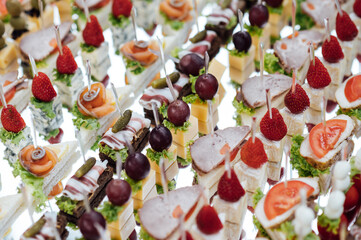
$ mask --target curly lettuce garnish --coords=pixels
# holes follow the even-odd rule
[[[126,181],[130,184],[132,191],[133,194],[135,194],[142,189],[142,181],[137,181],[129,177],[124,170],[121,173],[121,175],[124,179]]]
[[[2,142],[7,142],[5,141],[9,140],[14,144],[18,145],[22,139],[25,139],[25,137],[22,130],[17,133],[12,132],[8,131],[3,128],[0,128],[0,138]]]
[[[56,81],[63,82],[66,86],[70,87],[72,86],[71,83],[72,79],[75,74],[65,74],[59,73],[57,69],[55,69],[57,68],[53,69],[53,77],[54,81]]]
[[[102,206],[101,206],[97,209],[104,217],[108,223],[114,222],[118,220],[118,216],[120,212],[124,210],[125,207],[123,206],[116,206],[109,202],[110,201],[105,201]]]
[[[330,219],[324,214],[323,214],[318,217],[318,224],[322,227],[327,228],[325,229],[329,232],[331,232],[336,235],[338,232],[339,226],[341,222],[340,218],[336,219]]]
[[[75,126],[79,129],[82,127],[88,130],[95,130],[100,128],[100,124],[98,120],[95,118],[88,117],[83,115],[79,110],[77,104],[78,103],[75,103],[72,110],[72,114],[76,117],[73,121],[74,126]]]
[[[68,197],[63,195],[63,196],[54,198],[56,199],[56,203],[60,210],[70,215],[73,215],[79,201],[73,200],[72,199]]]
[[[112,160],[117,161],[117,155],[119,156],[120,154],[120,157],[123,163],[124,163],[126,159],[128,156],[128,150],[126,147],[120,150],[116,150],[109,147],[108,145],[104,144],[98,144],[99,148],[99,152],[100,152],[106,155],[112,159]]]
[[[336,114],[338,115],[342,114],[349,115],[347,116],[358,118],[356,119],[361,120],[361,109],[342,109],[340,107]]]
[[[49,102],[40,101],[34,97],[31,97],[30,100],[31,104],[36,108],[40,109],[41,111],[45,113],[48,118],[52,119],[56,117],[56,115],[53,110],[53,106],[54,100],[53,100]]]
[[[154,151],[153,149],[149,148],[148,147],[146,155],[151,161],[156,163],[158,166],[161,158],[166,159],[168,159],[168,161],[172,161],[174,160],[174,156],[172,152],[169,152],[166,150],[165,149],[161,152]]]

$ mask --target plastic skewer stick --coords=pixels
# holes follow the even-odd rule
[[[53,24],[55,25],[59,25],[61,24],[61,20],[58,7],[55,5],[53,7]]]
[[[135,45],[137,45],[138,41],[137,33],[136,28],[137,30],[136,19],[136,10],[134,6],[133,5],[131,12],[131,16],[133,29],[135,36],[134,34],[135,38]]]
[[[62,46],[61,40],[60,37],[59,29],[59,25],[54,25],[54,29],[57,42],[57,45],[60,52],[60,55],[63,55]]]
[[[84,200],[83,200],[86,211],[88,214],[91,210],[91,208],[89,202],[88,195],[84,193],[83,192],[83,196]]]
[[[116,173],[119,180],[121,178],[122,164],[122,160],[120,156],[120,153],[119,153],[117,154],[116,155],[116,161],[117,159],[116,166]]]
[[[161,157],[159,162],[159,166],[161,171],[161,178],[162,186],[165,198],[165,202],[168,203],[168,188],[166,178],[165,168],[164,159],[165,158]]]
[[[2,105],[6,108],[7,108],[7,104],[4,94],[4,92],[2,84],[0,84],[0,97]]]
[[[167,74],[165,63],[164,53],[161,40],[157,36],[158,42],[158,43],[161,55],[161,60],[163,67],[166,79],[166,82],[169,89],[173,98],[173,100],[174,102],[177,98],[177,94],[176,96],[175,91],[171,81],[168,75]]]
[[[252,117],[251,133],[252,143],[256,142],[255,141],[256,124],[256,117]]]
[[[272,119],[272,111],[270,95],[270,89],[266,89],[266,101],[269,114],[270,119]]]
[[[347,161],[348,151],[348,145],[347,145],[343,148],[342,155],[342,161]]]
[[[324,133],[326,133],[326,114],[327,100],[325,94],[324,95],[322,99],[322,107],[321,112],[322,122],[324,129]],[[327,134],[325,134],[325,137],[327,137]]]
[[[238,18],[240,26],[240,31],[243,32],[244,31],[243,20],[243,14],[241,10],[239,8],[238,10]]]
[[[84,9],[85,16],[88,23],[90,19],[89,18],[89,11],[88,7],[85,3],[85,0],[82,0],[82,4]]]
[[[284,178],[285,178],[284,181],[285,188],[287,188],[288,179],[287,181],[288,172],[287,174],[288,168],[288,164],[289,160],[290,152],[288,149],[286,153],[285,163]]]
[[[54,214],[55,214],[55,222],[54,219],[52,216],[48,217],[46,217],[46,220],[50,223],[51,227],[51,230],[55,237],[55,240],[61,240],[61,238],[58,231],[56,227],[57,227],[56,220],[56,214],[51,208],[51,213]],[[49,205],[50,207],[50,203],[49,201]]]
[[[295,37],[295,30],[296,14],[296,9],[297,5],[296,4],[296,0],[292,0],[292,39],[296,38]]]
[[[135,151],[132,145],[127,138],[125,138],[125,142],[129,152],[129,154],[133,154]]]
[[[260,76],[263,88],[265,91],[264,75],[264,45],[261,41],[259,44],[259,48],[260,64]]]
[[[343,17],[343,12],[341,8],[340,4],[338,0],[335,0],[335,5],[336,3],[337,10],[341,17],[342,15]]]
[[[180,215],[178,219],[179,219],[179,229],[181,237],[181,240],[186,240],[186,232],[184,226],[184,215],[183,213],[181,214]]]
[[[86,60],[87,80],[88,90],[88,94],[90,94],[91,90],[91,71],[90,60],[88,60],[90,59]]]
[[[299,194],[300,192],[301,203],[303,206],[307,206],[307,192],[305,188],[301,188]]]
[[[295,92],[296,84],[296,74],[297,70],[295,69],[294,68],[292,75],[292,79],[293,77],[292,81],[292,85],[291,90],[293,94]]]
[[[159,114],[156,103],[154,102],[152,102],[152,109],[154,117],[155,123],[156,128],[160,123],[159,116]]]
[[[107,234],[107,233],[106,229],[102,227],[99,223],[95,222],[94,225],[96,229],[100,236],[100,239],[103,240],[108,240],[109,238]]]
[[[34,59],[31,55],[28,55],[30,61],[33,74],[33,76],[37,75],[38,73],[35,60]]]
[[[331,38],[330,37],[331,33],[330,33],[329,18],[325,18],[324,21],[326,33],[326,38],[328,42],[329,42]]]
[[[122,110],[119,102],[119,98],[115,87],[113,83],[111,83],[111,87],[113,95],[114,96],[117,108],[118,111],[121,116],[122,114]]]
[[[83,158],[84,164],[86,161],[85,151],[84,149],[81,137],[80,131],[75,127],[75,135],[77,139],[78,143],[81,153],[81,154]]]
[[[29,200],[27,193],[26,187],[24,183],[21,183],[20,186],[21,192],[22,192],[26,207],[27,207],[28,212],[32,225],[34,224],[33,213],[32,206]]]
[[[314,47],[312,42],[310,42],[309,45],[310,56],[310,60],[311,60],[313,65],[315,65],[315,54]]]
[[[37,149],[38,148],[37,139],[37,135],[35,127],[35,123],[34,119],[33,114],[30,114],[31,118],[32,125],[33,141],[34,149]]]
[[[200,31],[199,25],[198,22],[198,8],[197,3],[196,1],[198,0],[193,0],[193,4],[195,15],[195,23],[197,31],[198,34]]]
[[[229,149],[227,149],[225,159],[225,167],[227,174],[227,178],[230,179],[231,177],[231,173],[230,158],[230,153]]]
[[[41,30],[44,26],[44,16],[43,18],[44,12],[44,5],[42,0],[38,0],[38,4],[40,13],[41,26]]]

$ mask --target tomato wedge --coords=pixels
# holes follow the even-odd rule
[[[344,92],[346,97],[349,102],[353,102],[357,100],[361,97],[361,75],[357,75],[350,79],[346,84]]]
[[[309,135],[309,142],[312,150],[315,155],[319,158],[321,158],[326,155],[329,151],[333,149],[338,140],[342,133],[345,129],[347,124],[347,120],[337,119],[331,119],[326,122],[326,128],[324,128],[323,123],[320,123],[314,127],[312,129]]]
[[[287,189],[284,182],[280,183],[276,185],[272,188],[270,190],[266,196],[264,204],[265,213],[267,218],[271,220],[278,216],[283,214],[296,205],[301,202],[301,198],[299,193],[301,189],[305,189],[308,197],[313,193],[314,189],[313,187],[301,181],[296,180],[292,180],[287,182]]]

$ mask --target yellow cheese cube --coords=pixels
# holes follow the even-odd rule
[[[197,101],[196,103],[191,104],[191,115],[198,119],[198,121],[202,121],[204,122],[208,121],[208,104],[206,103],[201,103]],[[219,96],[217,93],[214,98],[215,100],[212,106],[213,113],[216,111],[219,104]],[[199,129],[199,126],[198,127]]]
[[[156,186],[154,185],[150,192],[149,193],[144,200],[136,199],[133,198],[134,202],[134,210],[137,210],[143,207],[144,202],[145,202],[150,199],[156,196],[157,196]]]
[[[224,97],[226,92],[224,86],[223,87],[222,83],[219,83],[218,93],[219,95],[220,100],[219,100],[221,103]]]
[[[122,211],[118,213],[118,219],[115,221],[107,224],[108,226],[109,227],[120,230],[121,229],[122,229],[124,225],[129,218],[129,217],[133,215],[133,199],[131,199],[121,207],[123,207],[123,209]]]
[[[165,177],[167,182],[169,182],[177,175],[179,171],[178,164],[175,160],[171,165],[165,172]],[[156,173],[156,184],[163,186],[162,185],[162,178],[161,173],[157,172]]]
[[[177,148],[177,156],[181,158],[186,159],[187,155],[187,147],[179,145],[178,144],[173,142],[173,143]],[[192,140],[195,140],[197,138],[198,134],[197,132],[196,134]]]
[[[0,67],[1,69],[5,69],[13,62],[17,59],[17,51],[14,43],[12,42],[6,42],[7,46],[4,48],[0,50]]]
[[[152,188],[155,184],[155,171],[151,169],[148,175],[145,179],[141,180],[142,182],[142,188],[140,191],[136,192],[132,192],[132,196],[134,200],[135,199],[144,200],[145,198],[151,190]]]
[[[213,59],[210,63],[208,72],[216,77],[219,83],[220,82],[223,75],[226,69],[226,66],[221,63],[215,59]]]
[[[171,130],[173,141],[173,143],[175,143],[178,145],[182,146],[186,146],[187,143],[194,138],[195,135],[198,134],[198,119],[191,115],[189,119],[191,125],[189,126],[188,130],[184,132],[182,131],[177,131],[177,134],[173,129]]]
[[[113,227],[108,225],[108,229],[112,240],[127,240],[133,231],[136,225],[134,215],[131,215],[126,221],[123,227],[120,229],[113,228]]]
[[[284,24],[286,16],[286,12],[284,11],[283,10],[281,14],[275,13],[271,13],[269,14],[269,18],[268,23],[270,23],[272,25],[277,25],[281,23]]]
[[[255,46],[252,45],[248,52],[248,54],[241,57],[235,56],[234,56],[229,53],[229,66],[233,68],[237,69],[240,71],[245,71],[246,69],[253,61],[255,57]]]
[[[284,0],[282,5],[283,5],[284,10],[286,17],[286,21],[288,21],[288,20],[292,15],[292,0]]]
[[[211,122],[209,121],[204,122],[199,120],[198,122],[199,132],[203,134],[208,134],[210,133],[212,128],[211,126]],[[219,120],[219,117],[218,110],[216,110],[213,115],[213,130],[217,124]]]
[[[263,29],[261,37],[256,35],[250,37],[252,37],[252,45],[256,46],[255,47],[255,60],[259,61],[259,43],[262,42],[265,50],[270,48],[270,41],[271,31],[271,27],[269,23],[267,23]]]
[[[244,70],[246,71],[239,71],[239,70],[232,67],[229,68],[229,71],[230,79],[235,82],[239,84],[243,84],[244,81],[249,78],[249,77],[255,70],[255,63],[252,61],[249,66]]]
[[[62,22],[67,21],[72,21],[72,12],[71,5],[69,0],[61,0],[53,3],[53,4],[57,6],[59,11],[60,17]]]
[[[170,148],[167,151],[173,154],[174,159],[168,159],[166,158],[164,159],[165,167],[166,170],[172,165],[175,160],[176,162],[177,152],[177,148],[173,143]],[[157,163],[150,160],[149,160],[151,165],[151,169],[153,169],[156,173],[160,173],[161,172],[160,168]]]

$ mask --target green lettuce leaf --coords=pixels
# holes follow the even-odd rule
[[[22,129],[20,132],[16,133],[8,131],[3,128],[0,128],[0,138],[3,143],[7,141],[5,140],[11,140],[12,143],[17,145],[18,144],[19,144],[22,139],[25,139],[25,137]]]
[[[46,59],[40,61],[36,61],[36,66],[39,70],[39,68],[44,68],[48,67],[48,62],[47,64]]]
[[[260,188],[257,188],[252,200],[254,207],[255,208],[260,200],[264,197],[264,193],[262,192]]]
[[[121,173],[121,175],[124,179],[126,181],[129,183],[132,189],[132,193],[135,194],[142,189],[142,181],[138,181],[134,180],[128,176],[124,170]]]
[[[159,108],[158,112],[159,110],[159,113],[164,117],[162,118],[166,118],[164,119],[168,118],[167,112],[168,106],[165,104],[161,104],[163,105]]]
[[[268,13],[273,13],[275,14],[282,15],[283,9],[284,11],[283,5],[280,6],[276,8],[272,8],[274,7],[267,6],[268,11],[270,12]]]
[[[278,73],[281,74],[288,75],[281,66],[279,62],[279,59],[272,53],[266,53],[264,57],[264,67],[265,71],[269,73],[270,74]]]
[[[77,118],[73,119],[73,124],[79,129],[82,127],[88,130],[95,130],[100,128],[100,124],[98,120],[95,118],[87,117],[82,114],[81,113],[78,108],[77,103],[75,103],[72,110],[72,114]]]
[[[98,136],[97,137],[97,138],[93,145],[92,145],[90,149],[93,151],[96,151],[97,150],[99,146],[98,146],[100,141],[102,138],[102,136],[100,135]]]
[[[107,145],[105,145],[99,144],[99,152],[103,153],[112,159],[112,160],[117,161],[117,154],[120,154],[121,159],[123,164],[128,156],[128,149],[126,147],[120,150],[115,150],[111,148]]]
[[[253,216],[253,222],[255,226],[258,230],[258,234],[262,237],[263,237],[267,238],[271,240],[271,238],[268,234],[267,232],[255,216],[254,214]]]
[[[46,114],[46,116],[52,119],[56,117],[56,115],[53,110],[53,102],[55,101],[46,102],[40,101],[34,97],[31,97],[30,100],[31,104],[33,104],[35,108],[37,108],[39,109]]]
[[[188,166],[190,163],[186,160],[188,159],[184,159],[178,156],[177,157],[177,162],[181,164],[183,166]]]
[[[237,49],[233,49],[233,50],[228,49],[229,53],[231,56],[240,57],[248,56],[249,54],[249,52],[245,52],[243,51],[239,52]]]
[[[331,232],[335,234],[335,236],[338,232],[338,230],[341,220],[340,222],[340,218],[336,219],[330,219],[324,214],[323,214],[318,217],[318,224],[323,227],[327,229],[328,232]]]
[[[271,35],[270,40],[271,45],[274,45],[275,42],[281,39],[281,37],[280,36],[274,37],[276,36],[272,36]],[[259,67],[259,64],[258,65]]]
[[[226,25],[226,29],[229,30],[233,28],[237,25],[238,21],[237,23],[237,18],[234,14],[230,19],[228,24]]]
[[[140,219],[139,215],[138,210],[134,210],[133,212],[135,219],[136,223],[140,224]]]
[[[184,132],[188,131],[188,130],[191,125],[192,124],[188,121],[184,122],[185,123],[181,126],[176,126],[172,123],[169,121],[165,119],[164,121],[163,119],[163,125],[169,129],[170,130],[174,130],[175,134],[178,132],[176,131],[180,131]]]
[[[340,107],[336,114],[338,115],[342,114],[349,115],[347,116],[358,118],[356,119],[361,120],[361,109],[342,109]]]
[[[89,45],[85,43],[80,43],[80,47],[83,52],[91,53],[92,52],[97,49],[96,48],[96,47]]]
[[[306,14],[302,12],[301,3],[305,1],[306,0],[296,0],[297,4],[296,13],[296,24],[300,25],[300,30],[304,30],[312,28],[315,24],[312,18]]]
[[[294,227],[291,221],[286,221],[281,224],[277,230],[282,232],[286,235],[286,239],[289,240],[297,239],[297,235],[294,229]]]
[[[55,137],[59,134],[60,131],[58,127],[57,129],[55,129],[51,131],[46,135],[39,134],[41,135],[39,136],[43,136],[44,138],[44,140],[48,141],[50,138]]]
[[[74,223],[70,222],[67,222],[67,227],[68,227],[73,230],[75,231],[79,230],[78,226]]]
[[[192,157],[190,151],[190,146],[193,145],[194,141],[195,142],[194,140],[190,140],[190,141],[186,143],[187,154],[186,155],[186,159],[185,159],[188,164],[191,164],[192,162]]]
[[[144,67],[137,61],[132,60],[125,57],[123,57],[124,60],[126,64],[126,68],[132,69],[131,72],[136,75],[138,75],[142,73],[145,69],[145,67]]]
[[[175,58],[179,58],[179,52],[180,52],[183,50],[179,47],[175,47],[171,52],[171,56]]]
[[[205,73],[205,68],[202,68],[197,76],[190,75],[189,81],[191,84],[192,94],[189,95],[182,98],[183,101],[189,104],[191,104],[197,102],[203,103],[207,103],[207,101],[206,101],[199,97],[199,96],[196,92],[195,88],[195,84],[199,76]],[[214,101],[214,98],[211,100]]]
[[[79,201],[73,200],[72,199],[68,197],[63,195],[64,196],[59,197],[55,197],[56,203],[60,210],[70,215],[73,215]]]
[[[130,24],[130,20],[129,18],[122,15],[118,16],[120,17],[116,17],[111,13],[110,12],[108,18],[109,22],[113,25],[112,26],[119,28],[125,28],[123,27]]]
[[[248,31],[251,36],[261,36],[263,31],[263,29],[258,27],[259,26],[253,26],[246,24],[244,24],[244,28]]]
[[[175,189],[176,187],[176,182],[173,178],[169,183],[168,181],[167,188],[168,186],[168,191],[171,191]],[[156,184],[156,187],[158,195],[162,194],[164,193],[163,188],[163,186]]]
[[[35,208],[36,212],[39,212],[43,210],[46,206],[45,202],[48,200],[47,196],[44,194],[43,189],[43,183],[44,179],[42,178],[36,177],[29,172],[23,168],[18,160],[13,164],[14,170],[13,168],[13,173],[14,177],[20,176],[20,177],[22,181],[26,186],[31,188],[32,195],[34,198],[36,207]]]
[[[65,85],[69,87],[73,86],[71,84],[72,79],[74,75],[75,74],[63,74],[59,73],[57,69],[55,67],[53,70],[53,77],[54,81],[64,82],[62,83],[67,84]]]
[[[11,15],[10,14],[6,14],[2,20],[4,24],[7,23],[9,23],[11,18]]]
[[[150,236],[142,226],[139,233],[139,239],[142,240],[156,240]]]
[[[165,149],[161,152],[157,152],[150,148],[148,148],[147,151],[146,155],[151,161],[156,162],[156,163],[158,166],[161,158],[166,159],[168,159],[168,161],[173,161],[174,159],[173,153],[166,150]]]
[[[193,177],[195,184],[198,184],[198,174],[192,167],[191,170],[193,172],[194,176]]]
[[[112,204],[108,201],[105,201],[102,206],[101,206],[96,210],[102,214],[108,223],[114,222],[118,220],[118,215],[124,208],[124,206],[116,206]]]
[[[300,147],[304,139],[304,137],[300,135],[296,135],[292,137],[292,143],[291,150],[290,161],[292,168],[298,171],[298,175],[301,177],[317,177],[323,174],[328,173],[329,173],[329,168],[325,170],[320,170],[315,168],[308,163],[305,158],[301,156],[300,151]]]
[[[184,22],[176,20],[174,20],[170,19],[166,13],[165,13],[161,11],[160,10],[160,15],[164,18],[165,22],[165,24],[171,25],[170,26],[173,30],[177,30],[176,31],[181,29],[182,27],[183,29],[184,23]]]
[[[232,103],[232,105],[236,108],[236,112],[239,114],[241,114],[243,113],[247,114],[251,116],[255,113],[256,109],[251,108],[245,105],[241,100],[239,103],[235,97]]]

